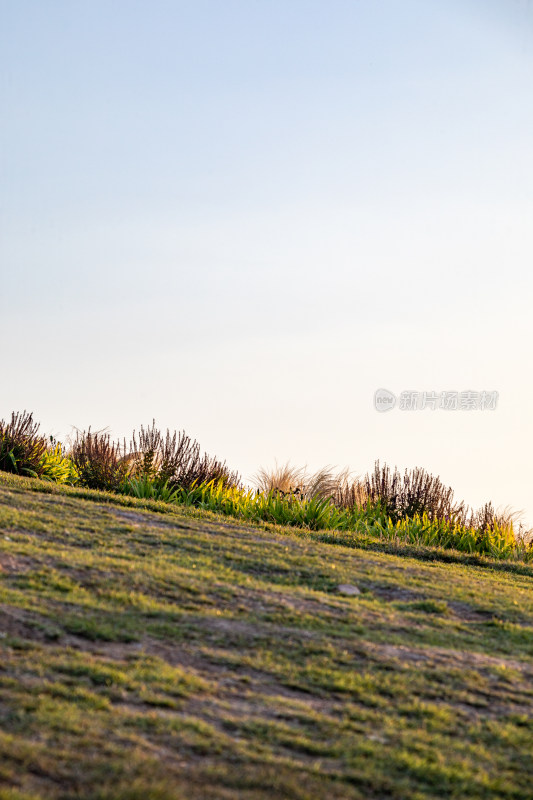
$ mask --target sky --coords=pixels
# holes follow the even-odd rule
[[[45,432],[64,438],[75,428],[107,429],[120,438],[149,423],[185,431],[250,481],[259,468],[287,462],[314,470],[327,465],[365,474],[379,460],[401,469],[422,466],[454,488],[457,499],[523,510],[525,523],[533,526],[532,423],[533,175],[533,3],[528,0],[211,0],[46,0],[0,0],[0,327],[2,363],[0,418],[22,409],[31,410]],[[379,387],[393,392],[498,391],[496,410],[393,410],[378,414],[372,398]]]

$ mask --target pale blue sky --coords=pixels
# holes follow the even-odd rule
[[[226,0],[77,2],[0,0],[1,152],[0,219],[2,372],[1,417],[21,408],[32,409],[46,430],[64,436],[72,426],[106,427],[121,436],[155,417],[161,427],[183,428],[248,478],[260,467],[287,460],[314,468],[330,464],[365,473],[377,458],[402,467],[424,466],[453,486],[458,497],[477,505],[488,500],[526,510],[526,520],[533,525],[531,323],[533,236],[533,4],[525,0],[395,0]],[[371,397],[380,385],[391,390],[497,390],[501,396],[496,412],[374,412]]]

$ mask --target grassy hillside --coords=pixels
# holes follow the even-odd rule
[[[533,733],[533,566],[371,540],[241,523],[196,510],[0,475],[0,799],[89,798],[96,800],[203,800],[287,798],[316,800],[458,798],[533,798],[530,776]],[[348,597],[337,589],[346,583],[358,586],[360,594]]]

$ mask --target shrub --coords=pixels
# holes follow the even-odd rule
[[[369,505],[373,506],[376,516],[380,510],[393,526],[405,521],[411,523],[411,530],[417,530],[414,521],[423,518],[432,523],[439,523],[438,529],[445,538],[452,530],[454,546],[464,549],[496,556],[507,555],[516,548],[521,552],[528,549],[533,532],[516,524],[519,513],[508,510],[496,511],[490,502],[478,510],[470,509],[464,502],[454,503],[453,490],[442,483],[439,478],[431,475],[421,468],[416,468],[401,475],[397,469],[392,473],[387,465],[380,466],[377,460],[373,474],[365,476],[365,489]],[[462,544],[457,546],[459,530]]]
[[[202,455],[199,443],[188,436],[184,431],[171,433],[168,429],[164,437],[156,427],[154,420],[152,426],[146,429],[141,426],[139,434],[133,433],[128,457],[132,474],[136,476],[145,476],[158,479],[162,485],[167,482],[170,489],[181,487],[187,489],[195,485],[213,481],[227,487],[235,487],[241,484],[239,473],[228,470],[226,463],[206,454]]]
[[[124,447],[118,442],[112,442],[109,433],[104,431],[92,432],[90,428],[85,432],[77,432],[72,448],[71,457],[78,475],[80,484],[88,488],[111,491],[118,491],[128,474],[129,468],[128,462],[124,458]]]
[[[453,498],[454,492],[450,487],[446,487],[439,478],[431,475],[421,468],[416,468],[401,475],[396,467],[393,473],[385,463],[381,468],[376,460],[373,473],[366,475],[364,481],[364,491],[369,502],[374,505],[378,505],[393,522],[425,513],[430,520],[445,519],[465,522],[466,510],[464,503],[454,504]]]
[[[134,430],[129,447],[124,443],[112,441],[108,432],[78,432],[72,448],[71,456],[81,484],[89,488],[130,493],[145,492],[139,496],[153,496],[153,491],[172,493],[178,487],[188,488],[205,482],[214,481],[228,487],[241,485],[238,473],[229,471],[225,463],[205,454],[201,455],[200,445],[183,432],[170,434],[168,429],[165,436],[155,427],[155,420],[150,428],[141,427],[138,435]]]
[[[32,413],[25,412],[12,413],[10,423],[0,420],[0,469],[9,472],[32,477],[38,477],[42,472],[42,460],[47,448],[46,438],[39,434],[39,424],[34,422]]]

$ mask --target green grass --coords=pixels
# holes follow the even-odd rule
[[[372,531],[308,530],[230,518],[200,509],[64,486],[0,474],[0,800],[88,799],[93,800],[206,800],[287,798],[321,800],[476,798],[517,800],[532,797],[530,776],[533,741],[533,564],[385,538]],[[356,583],[362,593],[344,597],[335,588],[342,583]]]
[[[160,500],[198,508],[253,522],[266,522],[302,528],[312,531],[326,531],[343,532],[346,544],[354,536],[359,540],[363,535],[380,540],[451,549],[503,559],[514,559],[528,562],[533,561],[533,541],[515,532],[512,523],[503,524],[495,521],[490,528],[484,530],[456,520],[430,519],[426,512],[393,521],[381,508],[379,504],[368,503],[360,506],[338,507],[327,497],[314,496],[308,499],[290,494],[275,492],[263,493],[240,487],[229,487],[213,480],[187,488],[179,486],[171,490],[164,484],[145,478],[124,481],[121,487],[122,492],[139,498]]]

